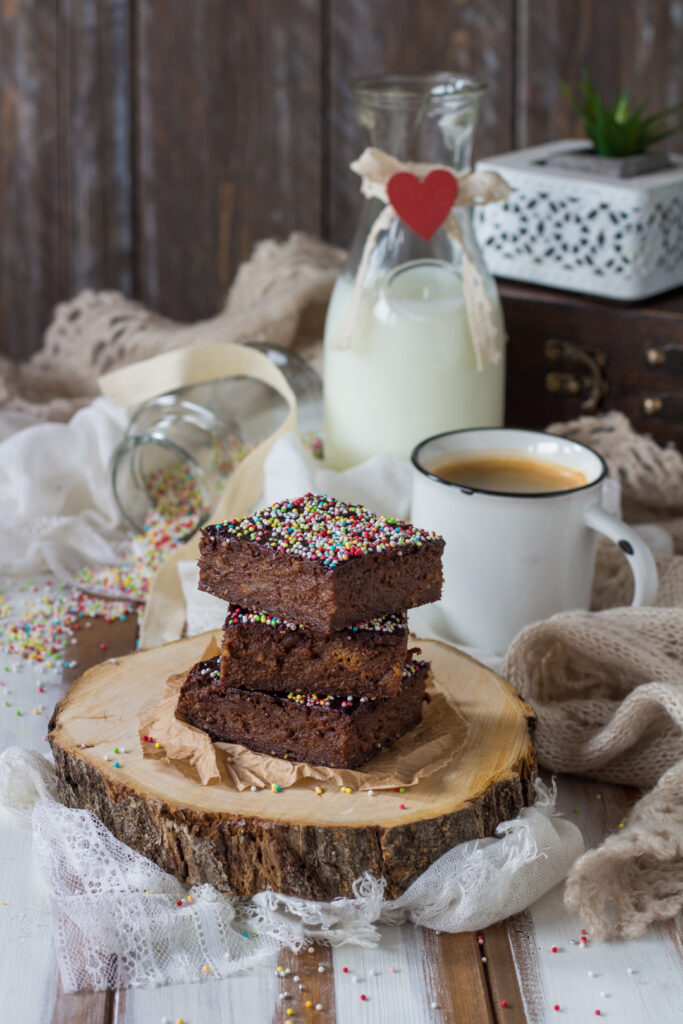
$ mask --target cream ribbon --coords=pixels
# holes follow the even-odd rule
[[[99,378],[100,389],[114,404],[131,407],[176,388],[234,376],[247,376],[268,384],[283,397],[287,404],[287,415],[279,428],[250,452],[234,469],[211,517],[212,523],[246,515],[261,495],[263,463],[276,438],[296,428],[297,406],[295,395],[283,374],[267,356],[260,351],[240,345],[219,342],[177,349],[116,370]],[[153,647],[181,638],[185,619],[185,606],[177,566],[179,561],[196,561],[199,554],[199,532],[167,557],[154,577],[140,627],[140,647]]]
[[[459,190],[453,207],[485,204],[507,198],[510,193],[509,185],[496,173],[491,171],[469,172],[459,175],[449,167],[437,164],[402,162],[378,148],[369,147],[350,165],[352,170],[362,177],[361,192],[367,199],[378,199],[386,205],[374,221],[366,239],[356,277],[352,299],[348,311],[332,341],[333,347],[341,349],[350,347],[354,325],[358,315],[363,291],[363,284],[373,249],[380,234],[388,229],[393,219],[398,215],[388,199],[387,186],[391,177],[398,172],[409,172],[422,179],[435,170],[444,170],[456,177]],[[463,294],[477,367],[480,371],[489,363],[497,363],[502,356],[497,342],[502,330],[495,309],[465,242],[457,216],[452,208],[442,226],[447,235],[462,248]]]

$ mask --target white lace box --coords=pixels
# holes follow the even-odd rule
[[[606,177],[578,171],[546,166],[550,155],[577,149],[577,140],[563,140],[508,153],[477,162],[477,170],[494,170],[504,177],[513,190],[507,202],[488,204],[475,210],[476,233],[491,272],[500,277],[618,300],[640,300],[683,285],[683,156],[671,156],[671,168],[629,178]]]

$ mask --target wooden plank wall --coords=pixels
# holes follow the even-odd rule
[[[359,207],[357,183],[346,165],[361,146],[346,82],[361,73],[447,68],[476,75],[490,84],[476,149],[481,156],[575,132],[578,127],[559,91],[559,78],[576,81],[582,67],[590,67],[599,86],[610,94],[625,85],[653,103],[670,104],[683,99],[683,16],[680,2],[661,0],[301,0],[0,0],[0,353],[22,359],[38,348],[54,304],[84,287],[117,288],[178,319],[193,320],[217,311],[237,267],[259,238],[302,228],[346,245]]]

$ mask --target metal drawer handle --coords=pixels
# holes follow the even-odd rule
[[[605,364],[605,354],[599,350],[587,350],[571,343],[557,339],[547,339],[545,346],[545,355],[547,359],[554,361],[562,359],[571,362],[579,363],[585,372],[579,373],[552,371],[545,375],[545,387],[548,392],[583,396],[580,405],[580,411],[591,414],[596,412],[601,400],[607,392],[608,387],[603,375],[603,368]]]
[[[660,346],[648,346],[644,353],[646,363],[652,367],[663,367],[667,362],[671,363],[673,358],[673,365],[672,370],[678,363],[679,367],[683,356],[683,345],[672,343],[668,343]]]

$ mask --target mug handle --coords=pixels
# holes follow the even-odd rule
[[[636,531],[625,524],[621,520],[604,510],[600,504],[594,503],[584,509],[584,522],[592,529],[604,535],[617,544],[628,558],[634,581],[634,595],[630,606],[635,607],[653,605],[657,597],[658,583],[658,574],[655,561],[649,547]]]

